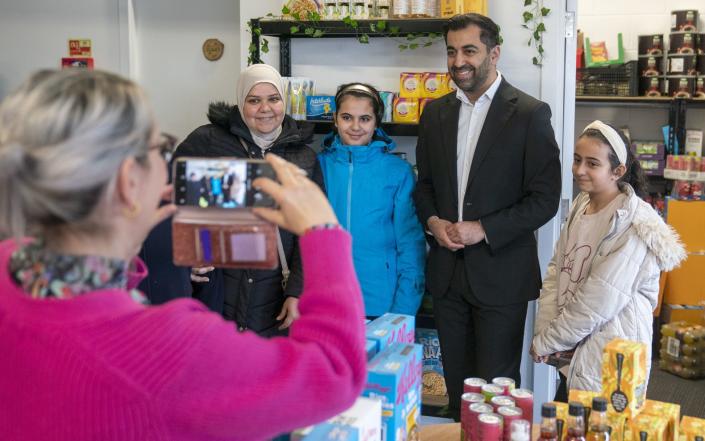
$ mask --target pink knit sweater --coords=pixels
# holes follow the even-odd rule
[[[262,339],[250,332],[239,334],[232,325],[194,300],[184,299],[153,307],[139,305],[123,290],[104,290],[64,300],[52,299],[35,300],[21,291],[8,275],[8,259],[15,247],[14,242],[0,242],[0,439],[29,441],[136,440],[263,440],[291,429],[318,422],[351,406],[366,380],[362,297],[352,266],[350,236],[341,230],[322,230],[308,233],[299,240],[306,278],[300,304],[301,318],[293,325],[289,338]]]

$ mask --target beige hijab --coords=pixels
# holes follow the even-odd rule
[[[285,95],[283,91],[283,84],[282,79],[278,71],[271,66],[264,64],[254,64],[242,71],[238,80],[237,89],[238,108],[244,122],[245,120],[243,109],[247,95],[256,84],[263,83],[268,83],[273,85],[279,93],[285,106],[286,106]],[[253,139],[258,146],[264,150],[269,149],[281,133],[282,129],[281,124],[277,129],[267,134],[260,133],[253,128],[248,126]]]

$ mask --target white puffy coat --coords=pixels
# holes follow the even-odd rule
[[[686,255],[678,236],[647,203],[636,196],[632,188],[627,185],[623,190],[628,197],[612,218],[609,230],[596,249],[588,275],[574,294],[558,295],[565,291],[565,287],[559,286],[558,259],[565,254],[567,232],[580,213],[583,213],[589,201],[589,195],[583,192],[575,199],[566,224],[562,231],[541,290],[533,343],[536,354],[542,356],[575,349],[568,375],[568,387],[572,389],[601,391],[601,364],[603,348],[611,339],[620,338],[647,343],[647,360],[651,359],[650,354],[652,335],[652,313],[657,305],[660,273],[677,267]]]

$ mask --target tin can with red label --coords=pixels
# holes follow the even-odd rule
[[[479,432],[478,427],[479,416],[483,414],[492,414],[492,406],[485,403],[474,403],[469,406],[469,410],[465,435],[466,439],[462,441],[478,441]]]
[[[514,407],[516,404],[514,399],[508,396],[500,395],[501,396],[496,396],[492,398],[490,403],[492,406],[494,412],[497,412],[498,408],[503,407]]]
[[[469,426],[470,410],[470,406],[477,403],[484,404],[485,399],[483,395],[479,393],[464,393],[461,397],[461,440],[469,439]]]
[[[697,31],[698,19],[698,10],[681,10],[677,11],[671,11],[671,31]]]
[[[510,441],[511,437],[511,423],[517,420],[522,419],[523,413],[521,409],[517,407],[511,406],[503,406],[497,409],[497,414],[503,417],[503,437],[504,441]]]
[[[516,406],[522,409],[524,419],[533,422],[533,400],[534,402],[533,394],[530,390],[526,389],[516,389],[511,392],[511,397],[516,401]]]
[[[654,55],[656,56],[664,54],[664,34],[652,34],[650,35],[642,35],[638,37],[638,56],[649,55]]]
[[[478,416],[478,437],[476,441],[502,441],[503,437],[503,424],[501,416],[493,413],[485,413]]]
[[[502,386],[500,386],[493,384],[487,384],[482,387],[482,394],[486,397],[486,402],[490,403],[493,397],[503,395],[504,390]]]
[[[488,383],[484,379],[480,378],[476,378],[468,378],[464,380],[464,394],[469,392],[474,393],[482,393],[482,387]]]
[[[698,49],[699,34],[691,32],[679,32],[670,34],[669,53],[684,54],[696,54]]]
[[[515,389],[516,385],[515,381],[511,378],[505,377],[497,377],[492,380],[493,384],[503,387],[504,391],[503,395],[509,396],[511,391]]]

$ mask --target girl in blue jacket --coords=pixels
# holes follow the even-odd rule
[[[354,263],[363,294],[367,317],[377,317],[387,312],[416,315],[424,290],[424,274],[425,242],[423,230],[417,218],[412,196],[415,180],[411,167],[406,161],[390,153],[397,144],[379,127],[384,110],[384,105],[377,90],[368,84],[353,83],[340,86],[336,95],[335,131],[324,138],[323,149],[319,156],[328,197],[342,225],[352,234]]]

